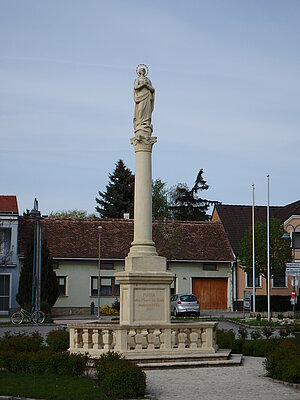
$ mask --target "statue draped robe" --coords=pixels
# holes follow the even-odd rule
[[[134,120],[134,130],[136,134],[139,131],[151,135],[153,127],[151,123],[151,118],[154,107],[154,88],[153,92],[147,88],[144,83],[146,82],[152,87],[151,81],[145,77],[138,77],[134,83],[134,99],[135,103]]]

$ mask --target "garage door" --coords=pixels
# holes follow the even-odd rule
[[[197,297],[199,301],[200,305],[200,309],[227,309],[227,286],[228,282],[227,278],[193,278],[192,282],[193,292]]]

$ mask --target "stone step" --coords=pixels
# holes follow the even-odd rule
[[[180,362],[188,360],[193,361],[207,361],[228,360],[231,355],[231,349],[220,349],[215,353],[208,353],[178,352],[178,354],[171,352],[161,352],[154,354],[149,353],[145,352],[123,353],[126,359],[135,362],[144,363],[157,363],[176,362]]]
[[[243,356],[242,354],[235,354],[231,355],[229,359],[223,359],[215,360],[217,359],[207,360],[193,360],[189,359],[177,361],[152,362],[140,362],[136,364],[143,369],[164,369],[169,368],[167,369],[184,368],[196,368],[219,367],[242,366]]]

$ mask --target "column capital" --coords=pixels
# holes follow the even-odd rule
[[[157,141],[157,137],[150,136],[146,135],[139,134],[134,137],[130,139],[130,143],[134,146],[135,152],[144,151],[148,152],[152,152],[152,148],[153,146]]]

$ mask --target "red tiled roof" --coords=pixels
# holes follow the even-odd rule
[[[98,258],[98,226],[102,225],[101,242],[101,259],[124,259],[128,254],[133,237],[134,225],[133,220],[105,219],[79,220],[46,218],[41,221],[42,237],[47,240],[51,257],[56,258]],[[153,223],[153,238],[159,254],[169,259],[186,260],[229,261],[233,260],[231,249],[223,227],[221,223],[205,222],[183,222]],[[23,255],[27,241],[33,228],[33,219],[26,217],[19,217],[19,256]]]
[[[252,206],[248,205],[225,205],[216,205],[215,209],[223,225],[233,250],[236,255],[238,254],[240,242],[252,223]],[[300,215],[300,201],[295,202],[284,206],[270,206],[270,217],[276,218],[283,222],[287,220],[292,215]],[[255,206],[255,221],[266,222],[266,216],[267,210],[266,206]]]
[[[18,214],[18,207],[17,200],[16,196],[12,195],[0,195],[0,213],[4,213],[6,212],[10,213],[14,213]]]

